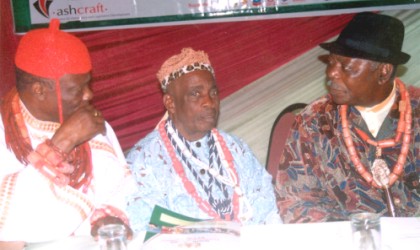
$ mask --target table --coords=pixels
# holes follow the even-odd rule
[[[300,224],[262,225],[245,226],[241,228],[241,235],[238,243],[239,249],[261,249],[262,245],[264,250],[311,249],[333,250],[342,249],[342,250],[351,249],[351,228],[349,220],[341,222],[314,223]],[[416,250],[420,249],[420,218],[416,217],[412,218],[390,218],[382,217],[381,222],[382,250]],[[91,250],[98,250],[97,244],[90,236],[78,237],[70,237],[61,241],[46,243],[31,244],[24,250],[72,250],[76,249]],[[143,243],[144,231],[134,237],[134,239],[128,243],[128,250],[141,250]]]
[[[98,242],[94,240],[91,236],[73,236],[65,239],[60,240],[52,242],[42,243],[35,243],[29,244],[24,250],[99,250]],[[137,250],[141,249],[145,233],[146,232],[142,232],[137,235],[132,240],[128,242],[128,250]]]
[[[260,225],[243,227],[241,231],[241,242],[243,249],[259,249],[263,243],[265,250],[309,249],[336,250],[351,250],[352,242],[351,226],[349,221],[342,222],[313,223],[301,224],[273,225]],[[420,250],[420,217],[406,218],[394,218],[382,217],[381,223],[382,250]]]

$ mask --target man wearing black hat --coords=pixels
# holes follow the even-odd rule
[[[419,183],[420,167],[419,160],[420,130],[418,114],[420,91],[412,87],[406,87],[402,81],[395,77],[397,65],[406,63],[411,56],[401,51],[404,37],[404,25],[397,18],[368,12],[355,15],[334,42],[320,44],[321,47],[329,51],[326,73],[330,93],[308,105],[297,117],[281,159],[276,180],[276,190],[280,212],[284,223],[348,220],[349,215],[359,212],[369,212],[378,213],[384,216],[420,216],[420,188]]]

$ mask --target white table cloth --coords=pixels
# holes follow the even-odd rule
[[[240,242],[237,242],[241,249],[262,249],[266,250],[307,249],[338,250],[336,249],[350,250],[352,242],[350,221],[344,221],[342,222],[314,223],[302,224],[266,225],[245,226],[241,228]],[[420,250],[420,218],[387,218],[383,217],[381,221],[382,250]],[[91,250],[97,250],[99,245],[90,237],[80,237],[70,237],[66,239],[54,242],[45,243],[29,244],[24,250],[72,250],[76,249]],[[138,250],[142,249],[144,233],[141,233],[128,243],[128,250]]]

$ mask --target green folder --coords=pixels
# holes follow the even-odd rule
[[[149,228],[146,233],[144,240],[144,242],[151,238],[153,236],[159,233],[160,229],[163,227],[169,227],[182,226],[190,224],[196,222],[204,221],[205,220],[189,217],[172,211],[157,205],[156,204],[152,212],[151,218],[149,224]],[[157,229],[153,229],[154,226]]]

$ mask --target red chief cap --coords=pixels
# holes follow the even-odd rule
[[[79,38],[65,32],[59,30],[60,23],[58,19],[52,19],[48,28],[32,30],[23,36],[18,46],[15,58],[15,63],[17,67],[31,74],[46,78],[52,78],[57,80],[65,74],[81,74],[89,72],[92,68],[90,56],[86,46]]]

